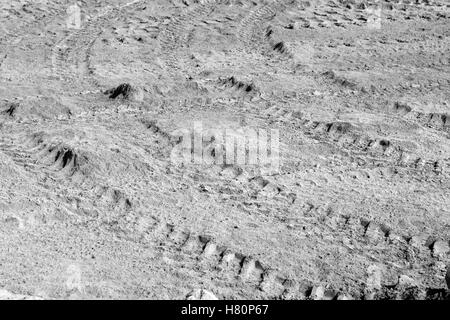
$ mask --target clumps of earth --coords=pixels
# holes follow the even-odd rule
[[[144,92],[143,88],[138,86],[132,85],[128,83],[123,83],[114,88],[109,89],[104,92],[104,94],[109,96],[110,99],[114,99],[121,98],[125,100],[137,102],[142,102],[144,98]]]

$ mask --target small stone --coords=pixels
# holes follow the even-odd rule
[[[241,168],[237,166],[233,166],[231,165],[225,167],[220,174],[224,177],[230,179],[234,179],[240,175],[243,172]]]
[[[413,236],[409,242],[409,243],[411,246],[416,248],[425,245],[426,238],[425,238],[422,236]]]
[[[279,187],[272,183],[269,183],[261,190],[260,195],[271,198],[277,195],[281,192],[281,189]]]
[[[389,238],[389,242],[395,244],[405,243],[406,242],[404,238],[400,235],[393,232],[390,232],[388,238]]]
[[[449,243],[446,241],[439,240],[435,242],[434,243],[432,248],[433,252],[433,255],[436,256],[445,256],[450,250]]]
[[[310,297],[314,300],[323,300],[324,298],[325,292],[325,288],[322,286],[317,286],[312,289]]]
[[[409,243],[412,247],[420,249],[421,249],[426,246],[425,245],[429,236],[425,234],[420,234],[422,235],[417,235],[412,237]]]
[[[384,234],[380,228],[378,224],[374,223],[370,223],[367,229],[365,234],[368,239],[371,243],[377,243],[383,240],[384,240]]]
[[[191,292],[186,296],[186,300],[218,300],[218,299],[212,292],[202,289],[196,289]]]
[[[408,288],[412,287],[416,287],[417,285],[417,284],[414,279],[413,279],[406,275],[401,275],[399,278],[398,282],[398,286],[406,287]]]
[[[270,183],[269,181],[260,176],[258,176],[253,178],[252,178],[248,181],[250,181],[256,185],[260,188],[262,189],[263,188]]]

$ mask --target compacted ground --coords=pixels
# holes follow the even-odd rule
[[[184,299],[194,290],[205,289],[220,299],[445,299],[450,233],[450,4],[443,0],[392,1],[182,0],[95,0],[74,2],[63,0],[1,0],[0,17],[0,298],[89,299]],[[205,132],[259,130],[274,138],[279,133],[279,169],[274,171],[245,161],[219,162],[180,161],[180,147],[199,124]],[[200,142],[205,151],[220,140],[212,134]],[[79,25],[73,15],[70,5],[80,8]]]

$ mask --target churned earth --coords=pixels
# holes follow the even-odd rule
[[[450,3],[443,0],[391,1],[341,0],[322,1],[278,0],[138,0],[132,1],[0,0],[0,299],[182,299],[196,297],[229,299],[448,299],[450,222]],[[256,144],[245,133],[253,130],[268,136],[267,143],[279,141],[279,167],[276,171],[250,161],[212,162],[185,160],[187,136],[199,142],[204,154],[217,158],[224,147],[219,133],[228,130],[244,137],[244,155]]]

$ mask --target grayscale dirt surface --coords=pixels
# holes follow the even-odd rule
[[[450,224],[450,2],[442,0],[393,1],[339,0],[322,1],[256,0],[96,0],[72,2],[65,0],[1,0],[0,13],[0,299],[421,299],[448,299]],[[196,121],[206,130],[250,128],[279,131],[280,169],[271,175],[256,166],[241,164],[202,164],[173,162],[173,154],[182,142],[176,132],[193,130]],[[81,27],[69,29],[67,8],[75,4],[81,9]]]

